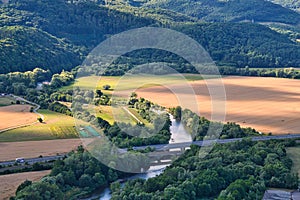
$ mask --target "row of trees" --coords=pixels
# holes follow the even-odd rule
[[[229,75],[248,76],[268,77],[288,78],[295,79],[300,79],[300,71],[296,69],[292,68],[287,68],[281,69],[283,68],[275,69],[267,69],[249,68],[247,65],[245,68],[225,67],[220,67],[219,69],[221,74],[224,75]]]

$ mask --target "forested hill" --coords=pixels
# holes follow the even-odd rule
[[[109,35],[118,33],[133,28],[148,26],[155,23],[155,20],[134,16],[133,14],[121,12],[100,6],[90,2],[74,4],[68,3],[63,0],[40,1],[34,0],[17,0],[0,6],[0,41],[0,73],[5,73],[15,71],[22,71],[31,70],[38,66],[45,69],[49,69],[53,72],[60,72],[63,68],[69,69],[81,63],[82,55],[86,55],[89,50],[102,41]]]
[[[22,71],[31,70],[36,66],[37,67],[50,68],[52,72],[59,72],[63,69],[70,70],[81,62],[80,61],[78,54],[76,54],[72,45],[67,43],[63,40],[55,37],[47,33],[36,28],[23,26],[5,26],[0,28],[0,72]]]
[[[177,26],[176,29],[192,37],[200,43],[206,49],[207,49],[213,59],[220,65],[230,65],[238,67],[244,67],[247,65],[250,67],[287,67],[300,66],[300,45],[293,42],[285,36],[278,33],[268,28],[261,25],[249,23],[212,23],[208,24],[185,25]]]
[[[265,22],[278,22],[288,24],[298,24],[300,21],[300,15],[296,12],[289,9],[265,0],[209,0],[159,0],[152,0],[143,6],[158,7],[171,10],[182,13],[210,22],[236,22],[248,20],[250,21]]]
[[[298,0],[268,0],[274,3],[278,4],[290,9],[300,12],[300,1]]]
[[[75,44],[89,46],[97,44],[105,38],[105,35],[118,33],[130,29],[150,25],[156,22],[152,19],[137,17],[132,14],[121,12],[101,6],[89,1],[80,3],[69,3],[64,0],[46,0],[42,1],[30,0],[13,0],[5,7],[3,9],[2,15],[6,15],[8,17],[2,17],[1,23],[8,25],[12,25],[33,26],[49,33],[57,37],[68,39]]]
[[[31,70],[37,67],[48,69],[54,73],[59,72],[63,69],[70,69],[80,64],[89,51],[102,41],[111,35],[135,28],[149,26],[168,27],[188,34],[206,48],[218,64],[222,64],[241,67],[247,66],[254,67],[300,67],[300,44],[295,41],[300,38],[300,33],[295,33],[291,38],[289,34],[280,34],[259,24],[247,23],[204,23],[194,18],[168,10],[163,10],[159,8],[139,7],[133,7],[126,5],[116,5],[104,6],[102,0],[97,1],[35,0],[12,0],[7,4],[1,4],[0,9],[0,73]],[[298,15],[287,9],[286,19],[294,19],[289,23],[295,23]],[[159,60],[169,60],[167,54],[160,54]],[[149,61],[146,55],[136,54],[142,57],[139,61]],[[191,72],[182,65],[179,72]],[[237,20],[240,13],[231,10]],[[215,0],[199,1],[214,4]],[[198,7],[194,6],[194,12],[199,12]],[[275,10],[271,16],[277,17]],[[276,8],[285,9],[278,4]],[[186,5],[190,0],[185,0]],[[176,0],[175,4],[182,0]]]

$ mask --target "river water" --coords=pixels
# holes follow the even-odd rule
[[[172,123],[170,127],[171,137],[169,143],[174,143],[191,142],[192,138],[190,134],[185,129],[183,124],[179,121],[176,121],[170,114],[170,118]],[[151,167],[151,171],[146,173],[137,174],[126,179],[126,180],[130,180],[134,179],[139,178],[147,180],[149,178],[151,178],[157,176],[163,172],[166,166],[164,165],[160,166],[156,166],[158,167],[154,168]],[[109,200],[111,197],[111,192],[108,186],[103,192],[99,194],[95,193],[91,197],[83,199],[86,200],[93,200],[97,199],[102,200]]]

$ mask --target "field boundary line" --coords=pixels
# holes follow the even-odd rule
[[[132,112],[125,107],[122,107],[126,112],[136,120],[139,124],[143,124],[143,122],[136,117]]]
[[[9,95],[17,100],[19,100],[34,106],[36,107],[33,109],[33,113],[37,114],[43,121],[45,119],[44,115],[38,112],[36,112],[40,109],[40,105],[30,101],[18,96],[11,94]],[[0,130],[0,133],[6,132],[7,131],[16,129],[25,127],[33,125],[38,123],[38,121],[36,121],[34,122],[29,124],[25,124],[12,127],[11,127],[4,129]]]

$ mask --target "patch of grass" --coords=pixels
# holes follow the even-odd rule
[[[14,102],[15,104],[15,100],[13,98],[7,97],[0,97],[0,107],[5,106],[11,105],[11,102]]]
[[[128,108],[128,109],[133,115],[147,126],[150,126],[150,123],[145,119],[143,119],[137,111],[136,109],[132,108]]]
[[[0,134],[0,142],[5,142],[26,141],[45,140],[56,139],[77,138],[78,134],[75,127],[75,123],[73,118],[65,115],[47,110],[40,110],[39,112],[45,116],[44,123],[37,123],[33,125],[4,132]]]
[[[107,121],[112,125],[115,121],[117,121],[125,123],[129,123],[133,125],[137,124],[137,121],[125,110],[120,107],[121,108],[113,108],[110,106],[98,106],[96,109],[97,117],[101,117],[103,119]],[[141,117],[136,110],[132,108],[128,108],[129,111],[136,117],[146,125],[149,124],[146,120]],[[112,112],[117,113],[117,116],[114,116]]]
[[[97,117],[99,117],[107,121],[112,125],[114,122],[115,121],[113,117],[112,111],[112,107],[110,106],[98,106],[96,109],[97,113]]]
[[[156,85],[164,85],[182,83],[188,81],[193,81],[206,79],[211,78],[216,78],[216,76],[202,76],[198,74],[164,75],[158,75],[156,76],[152,75],[148,75],[140,75],[125,77],[127,76],[92,76],[84,77],[80,78],[72,84],[68,86],[62,87],[61,90],[72,89],[77,86],[81,88],[88,89],[97,89],[96,88],[101,90],[106,94],[111,94],[111,92],[117,88],[119,90],[126,90],[138,88],[143,88],[152,87]],[[108,90],[104,90],[102,85],[110,85],[112,89]]]
[[[287,148],[287,155],[291,158],[293,162],[292,173],[296,173],[300,174],[300,146],[295,146],[297,147],[291,147]]]

